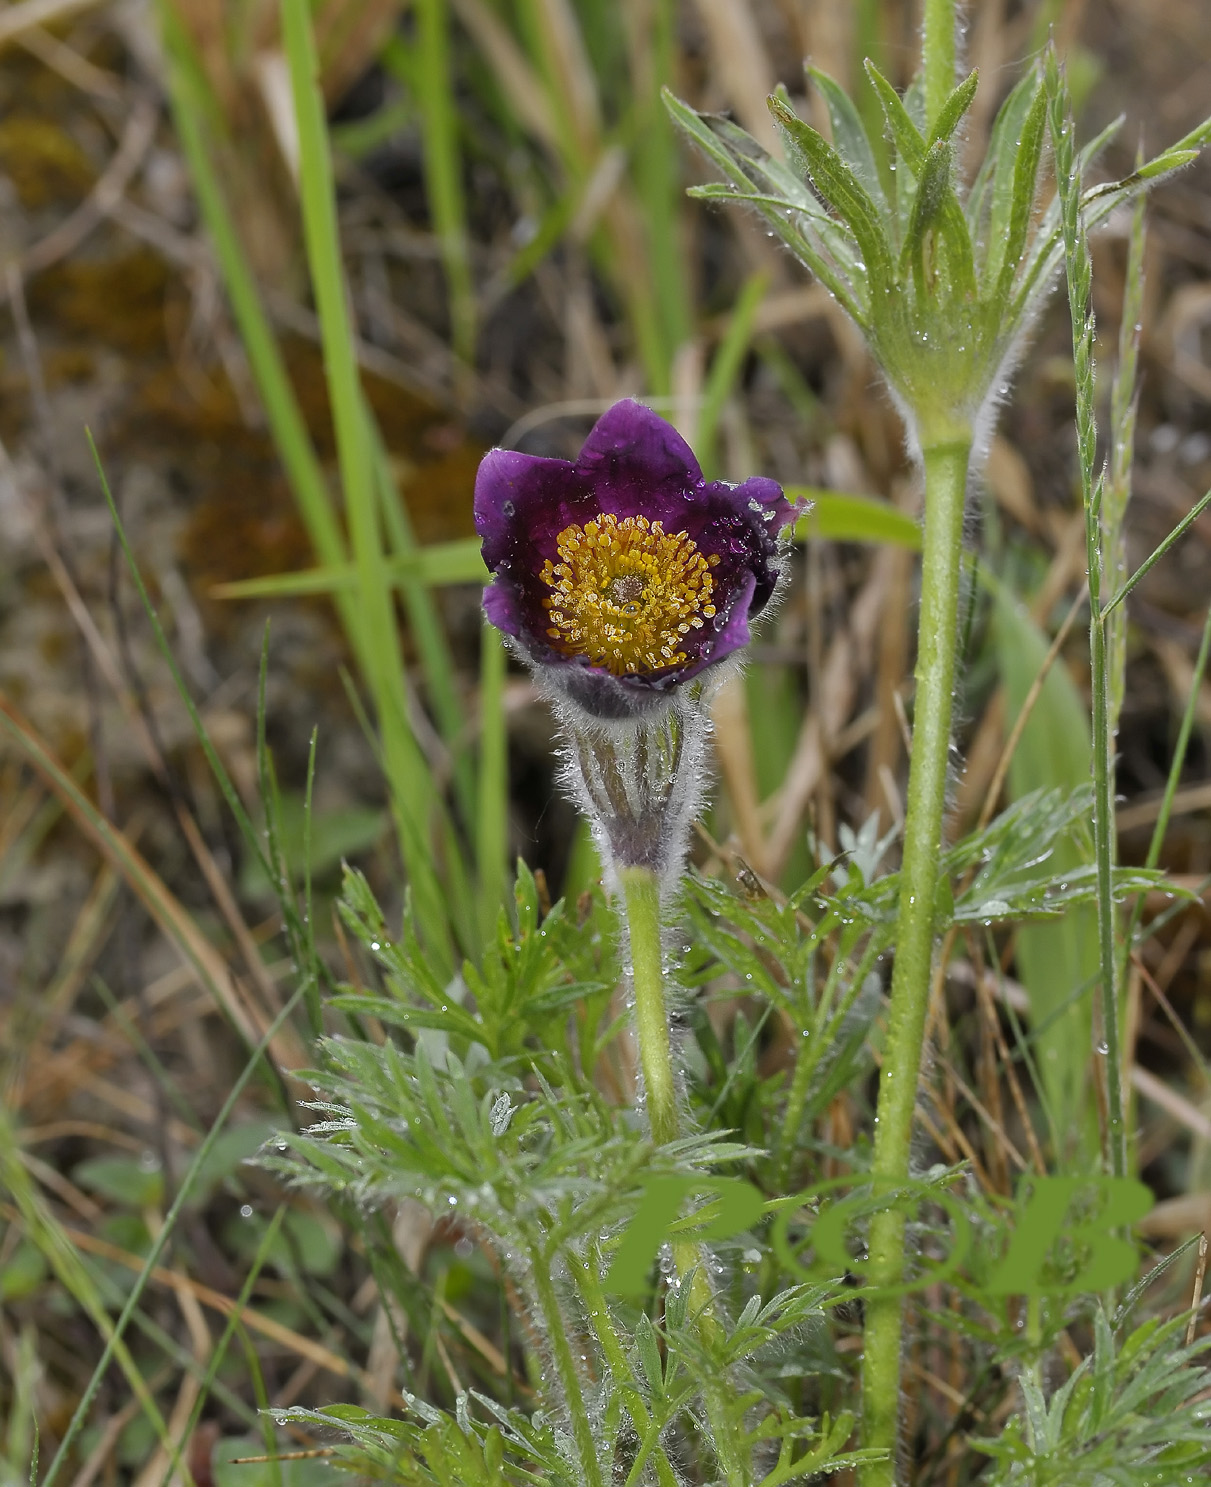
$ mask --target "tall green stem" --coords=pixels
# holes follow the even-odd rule
[[[659,878],[650,868],[619,866],[618,873],[623,890],[630,943],[637,1034],[644,1080],[647,1112],[653,1139],[660,1146],[676,1140],[680,1134],[676,1085],[663,983],[660,889]],[[733,1437],[724,1391],[726,1384],[721,1380],[704,1390],[704,1400],[712,1428],[712,1442],[728,1487],[738,1487],[746,1481],[742,1456]],[[713,1297],[701,1247],[690,1240],[673,1244],[674,1260],[680,1277],[694,1270],[690,1286],[691,1305],[698,1318],[699,1335],[707,1345],[716,1340],[718,1325],[712,1314]]]
[[[1113,772],[1110,759],[1111,727],[1107,665],[1106,618],[1101,612],[1096,574],[1101,562],[1100,549],[1090,557],[1090,600],[1091,604],[1090,649],[1092,685],[1092,725],[1094,788],[1094,840],[1097,879],[1102,1038],[1107,1074],[1108,1129],[1105,1138],[1113,1174],[1122,1177],[1127,1171],[1127,1151],[1119,1028],[1118,984],[1114,929],[1115,911],[1112,881],[1114,834]]]
[[[915,707],[896,946],[885,1054],[878,1095],[873,1175],[896,1182],[908,1175],[914,1111],[932,969],[935,901],[945,799],[954,677],[963,513],[970,438],[933,445],[925,449],[925,514]],[[864,1445],[889,1450],[889,1458],[864,1469],[863,1487],[894,1487],[903,1310],[899,1296],[876,1295],[867,1302],[863,1372]],[[874,1287],[896,1285],[903,1271],[904,1215],[890,1210],[875,1217],[870,1229],[870,1280]]]

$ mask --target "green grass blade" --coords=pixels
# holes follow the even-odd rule
[[[453,966],[446,909],[428,838],[427,819],[436,796],[430,772],[409,725],[397,623],[384,563],[371,436],[368,430],[347,305],[335,209],[331,164],[313,33],[306,8],[288,0],[281,6],[282,34],[289,67],[300,150],[300,189],[305,240],[319,319],[341,479],[356,568],[365,666],[376,706],[406,868],[411,879],[420,930],[447,971]]]
[[[1134,588],[1187,531],[1211,503],[1211,491],[1208,491],[1191,509],[1103,607],[1101,612],[1104,617],[1109,616],[1127,597]]]
[[[367,406],[363,412],[373,445],[376,479],[381,497],[384,522],[394,557],[386,559],[387,581],[401,590],[410,631],[419,656],[428,696],[441,735],[451,755],[459,804],[468,821],[475,816],[475,795],[472,763],[466,747],[466,717],[457,689],[457,671],[434,600],[423,575],[423,554],[417,549],[407,508],[400,496],[379,431]],[[466,546],[478,549],[477,539],[470,539]]]
[[[285,1204],[279,1205],[261,1237],[235,1303],[217,1342],[211,1351],[198,1395],[182,1438],[190,1441],[205,1408],[232,1339],[245,1309],[249,1305],[254,1287],[275,1243],[287,1210]],[[169,1487],[171,1476],[166,1474],[159,1487]]]
[[[488,574],[481,557],[481,544],[478,538],[466,538],[395,553],[385,559],[386,572],[391,581],[401,588],[414,581],[427,586],[487,582]],[[242,600],[332,594],[344,589],[355,589],[357,582],[357,569],[351,562],[338,565],[265,576],[215,585],[209,592],[211,597],[227,600]],[[394,544],[397,533],[392,515],[387,517],[387,528]]]
[[[1082,1116],[1091,1043],[1091,1004],[1088,996],[1068,1001],[1072,988],[1095,983],[1098,970],[1097,918],[1090,907],[1071,909],[1062,921],[1021,926],[1017,941],[1018,974],[1030,999],[1032,1031],[1037,1041],[1041,1083],[1061,1134],[1088,1128]],[[1010,764],[1008,779],[1010,798],[1017,801],[1039,789],[1071,789],[1088,783],[1090,775],[1089,717],[1065,666],[1052,666]],[[994,589],[993,630],[1000,674],[1006,690],[1006,718],[1009,725],[1017,718],[1050,648],[1047,639],[1006,591]],[[1088,861],[1073,842],[1058,845],[1048,865],[1057,876]],[[1088,1148],[1077,1147],[1076,1160],[1088,1159]]]
[[[734,305],[725,334],[715,352],[705,384],[702,403],[697,414],[695,448],[702,468],[708,479],[715,479],[717,462],[715,446],[719,420],[726,402],[733,392],[750,344],[756,314],[768,288],[768,277],[759,272],[750,276],[743,285]]]
[[[43,1255],[61,1285],[105,1339],[103,1357],[106,1367],[115,1359],[172,1464],[185,1483],[192,1484],[192,1477],[135,1360],[123,1340],[124,1320],[133,1307],[128,1304],[117,1324],[113,1323],[91,1275],[77,1251],[31,1181],[19,1155],[20,1147],[7,1110],[0,1104],[0,1186],[11,1194],[27,1235]],[[77,1404],[66,1433],[43,1481],[52,1487],[69,1445],[75,1440],[91,1406],[100,1377],[94,1373],[94,1386]]]
[[[1006,305],[1027,242],[1037,185],[1038,169],[1047,123],[1045,90],[1040,86],[1025,117],[1014,162],[1008,219],[1003,225],[994,219],[991,230],[995,234],[994,243],[1002,241],[1001,231],[1004,227],[1004,246],[997,275],[996,302],[1000,307]],[[989,265],[997,261],[995,246]]]
[[[491,943],[499,910],[505,899],[508,870],[508,779],[507,734],[503,695],[507,652],[496,628],[485,624],[481,630],[481,661],[479,703],[480,739],[478,782],[479,804],[476,825],[476,849],[478,873],[480,935],[482,943]]]
[[[447,284],[452,348],[469,365],[473,360],[477,317],[475,292],[471,268],[453,75],[450,60],[450,21],[447,0],[416,0],[414,11],[416,22],[414,50],[411,55],[401,37],[390,38],[380,55],[385,68],[410,86],[419,106],[426,190],[431,220],[438,240]]]
[[[159,9],[164,36],[170,98],[176,132],[190,169],[200,213],[215,250],[236,323],[301,515],[317,555],[325,565],[336,565],[346,558],[345,540],[331,504],[327,486],[229,211],[206,142],[206,96],[190,43],[173,6],[162,0]],[[347,606],[343,616],[351,633],[355,627]]]
[[[1023,123],[1042,85],[1037,69],[1032,68],[1016,85],[999,109],[990,131],[987,149],[967,198],[965,209],[971,233],[983,266],[1003,243],[1012,203],[1014,172]]]
[[[686,274],[680,218],[683,198],[680,155],[671,119],[661,103],[662,88],[673,80],[677,37],[677,15],[674,0],[657,0],[647,7],[647,34],[641,44],[631,48],[634,63],[642,59],[644,75],[631,77],[636,96],[636,115],[633,139],[630,146],[631,170],[642,213],[663,354],[669,367],[677,351],[693,334],[694,311],[691,293],[691,277]]]
[[[1211,651],[1211,608],[1205,620],[1199,649],[1157,819],[1154,826],[1145,863],[1145,868],[1152,869],[1158,865],[1185,759],[1196,719],[1202,684]],[[1142,895],[1134,905],[1127,934],[1124,938],[1122,976],[1125,983],[1130,953],[1135,943],[1144,908]]]

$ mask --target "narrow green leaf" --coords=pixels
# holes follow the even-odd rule
[[[996,220],[1005,223],[1009,220],[1014,170],[1023,123],[1035,97],[1042,87],[1041,76],[1036,68],[1031,68],[1018,82],[999,109],[990,131],[987,149],[967,197],[965,211],[976,248],[977,258],[982,262],[1003,242],[1004,232],[993,225]]]
[[[732,183],[738,200],[751,196],[771,228],[860,325],[863,318],[849,271],[857,262],[856,246],[846,241],[849,235],[843,225],[831,219],[802,183],[795,181],[791,173],[771,160],[752,137],[723,119],[708,121],[665,89],[662,96],[673,119]],[[803,215],[822,240],[823,248],[796,229],[792,218],[797,212]],[[768,199],[755,177],[763,177],[775,189]],[[717,197],[725,193],[720,188],[699,188],[702,194]]]
[[[950,184],[952,148],[948,140],[940,140],[929,148],[922,167],[909,221],[908,230],[901,250],[900,269],[902,276],[911,271],[916,285],[919,306],[927,301],[927,287],[925,281],[924,248],[925,234],[934,227],[941,213]]]
[[[941,141],[949,141],[972,103],[978,84],[978,70],[973,69],[966,79],[953,90],[940,111],[931,128],[928,145],[932,147]]]
[[[1026,245],[1038,182],[1038,170],[1047,123],[1047,99],[1045,90],[1040,86],[1032,101],[1023,124],[1019,145],[1014,160],[1012,191],[1008,221],[1005,227],[1003,255],[1000,260],[995,297],[998,306],[1006,303]],[[1000,224],[994,220],[992,228],[997,241],[1001,240]],[[990,274],[997,250],[994,244],[989,262]]]
[[[786,98],[776,94],[770,101],[770,109],[792,156],[799,159],[824,201],[838,213],[851,229],[864,259],[872,303],[876,294],[894,280],[891,253],[880,214],[873,200],[838,153],[817,131],[797,117]]]
[[[1091,1037],[1091,995],[1069,1000],[1074,988],[1094,983],[1098,966],[1097,916],[1092,906],[1078,906],[1059,922],[1024,926],[1018,934],[1018,974],[1030,998],[1032,1024],[1039,1033],[1040,1071],[1046,1096],[1061,1134],[1080,1128]],[[1070,791],[1088,785],[1090,774],[1089,715],[1067,670],[1053,665],[1009,767],[1009,790],[1013,801],[1020,801],[1039,789]],[[995,590],[994,629],[997,657],[1007,696],[1007,725],[1017,717],[1047,653],[1049,643],[1009,593]],[[1088,855],[1071,842],[1056,845],[1048,862],[1048,874],[1057,878],[1088,863]]]
[[[798,520],[794,529],[795,539],[805,541],[818,538],[840,541],[889,544],[915,551],[921,550],[921,532],[917,521],[906,513],[877,498],[853,494],[844,494],[807,487],[787,486],[785,493],[789,500],[810,499],[813,503],[812,509]]]
[[[426,192],[431,220],[439,245],[446,279],[452,342],[456,354],[467,363],[473,358],[477,311],[471,267],[453,74],[450,59],[450,23],[447,0],[416,0],[414,7],[416,22],[412,56],[400,35],[393,36],[379,54],[384,67],[410,85],[419,106]]]
[[[1211,491],[1208,491],[1171,531],[1104,606],[1101,612],[1103,619],[1110,614],[1122,603],[1137,584],[1185,533],[1211,503]]]
[[[368,677],[374,696],[405,863],[412,881],[418,917],[434,951],[448,968],[453,962],[447,914],[428,833],[428,818],[438,794],[409,722],[402,653],[389,584],[386,580],[373,452],[354,349],[336,218],[332,169],[314,38],[308,9],[285,0],[281,7],[282,36],[289,67],[300,154],[300,192],[305,243],[319,318],[340,473],[358,578],[357,597],[362,608]]]
[[[488,574],[481,557],[481,545],[478,538],[467,538],[428,546],[387,558],[383,566],[393,583],[401,587],[405,581],[417,580],[429,586],[487,582]],[[284,573],[216,585],[209,592],[211,597],[227,600],[272,598],[329,593],[356,587],[357,571],[352,563]]]
[[[884,209],[887,205],[871,141],[857,109],[847,94],[834,79],[822,71],[809,65],[806,71],[823,96],[830,116],[833,145],[877,204]]]
[[[926,154],[926,142],[892,84],[885,79],[869,59],[865,63],[866,71],[881,105],[901,162],[906,165],[914,177],[919,176]]]

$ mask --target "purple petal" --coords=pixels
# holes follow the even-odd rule
[[[498,580],[483,590],[483,610],[489,622],[504,633],[519,639],[524,638],[525,626],[518,607],[515,589],[511,584]]]
[[[674,427],[647,407],[631,399],[618,402],[600,418],[588,436],[575,465],[597,491],[610,488],[621,496],[636,496],[645,492],[648,500],[683,499],[686,492],[703,484],[702,471],[691,449]],[[649,514],[646,505],[631,511],[618,511],[618,515]]]
[[[748,644],[750,639],[749,618],[755,612],[752,608],[754,590],[757,585],[756,576],[752,572],[746,573],[733,593],[729,610],[720,612],[716,619],[723,619],[722,626],[703,647],[702,653],[679,673],[679,680],[686,680]]]

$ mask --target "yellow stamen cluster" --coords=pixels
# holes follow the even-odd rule
[[[549,636],[564,654],[581,656],[619,677],[676,667],[687,660],[681,639],[717,614],[711,600],[713,582],[709,569],[720,561],[718,555],[703,556],[687,533],[666,534],[660,521],[602,513],[582,526],[570,525],[557,535],[559,562],[547,560],[539,576],[553,593],[542,601],[550,614]]]

